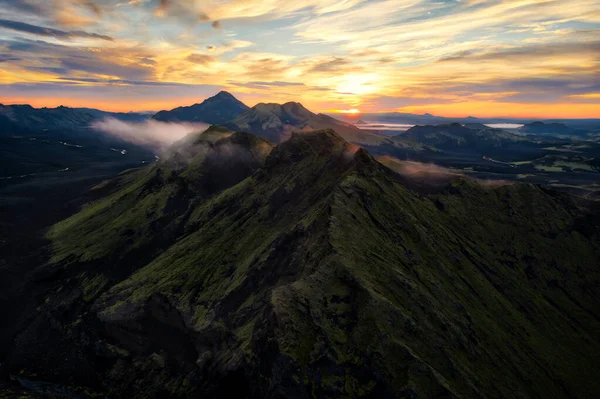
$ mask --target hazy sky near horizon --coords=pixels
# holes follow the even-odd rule
[[[363,112],[392,111],[426,113],[450,116],[600,117],[600,0],[281,0],[0,0],[0,103],[29,103],[35,106],[85,106],[117,111],[167,109],[198,102],[224,88],[251,106],[258,102],[299,101],[316,112],[357,109]]]

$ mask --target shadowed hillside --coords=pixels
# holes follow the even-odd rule
[[[597,204],[531,185],[519,184],[492,189],[459,178],[431,193],[421,192],[371,157],[367,151],[350,144],[332,130],[298,133],[277,147],[249,134],[213,131],[210,141],[197,136],[162,163],[130,173],[113,183],[112,193],[50,229],[53,259],[30,276],[27,288],[37,298],[36,312],[22,316],[13,341],[3,336],[6,370],[21,379],[45,381],[75,392],[92,392],[113,397],[245,397],[252,398],[399,397],[596,397],[600,392],[596,371],[600,361],[600,321],[598,312],[600,219]]]
[[[244,104],[228,92],[222,91],[216,95],[205,100],[201,103],[190,106],[179,107],[169,111],[161,111],[154,115],[153,119],[164,122],[202,122],[212,124],[220,124],[230,121],[249,109],[249,107]]]

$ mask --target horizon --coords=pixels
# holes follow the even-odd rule
[[[512,119],[531,120],[575,120],[600,119],[600,115],[597,117],[585,118],[572,118],[523,116],[518,117],[510,116],[481,116],[472,114],[452,116],[453,115],[441,115],[428,112],[419,113],[413,112],[404,112],[395,110],[368,112],[361,112],[355,109],[345,110],[315,110],[305,107],[310,111],[316,113],[322,113],[332,115],[338,115],[340,119],[347,119],[351,116],[358,121],[364,115],[371,115],[397,113],[404,113],[416,116],[427,116],[450,119],[466,119],[470,118],[479,119],[504,119],[508,120]],[[93,106],[73,105],[61,104],[48,106],[44,105],[37,106],[31,103],[15,102],[13,103],[0,101],[0,105],[9,106],[31,106],[36,109],[53,109],[61,107],[65,107],[75,109],[84,109],[88,108],[106,112],[121,113],[154,114],[164,111],[169,111],[179,107],[187,107],[199,104],[206,100],[215,96],[222,92],[226,92],[239,100],[238,95],[223,89],[211,95],[191,104],[180,104],[168,109],[148,110],[113,110],[109,108],[102,108]],[[260,101],[253,105],[245,104],[251,108],[257,106],[255,105],[270,103],[267,101]],[[298,102],[296,101],[286,101],[278,104],[284,104],[288,102]],[[302,106],[306,106],[303,103],[299,102]]]
[[[220,90],[232,92],[245,103],[298,101],[315,112],[342,113],[357,109],[361,114],[392,112],[443,115],[452,119],[471,115],[481,118],[580,119],[600,118],[600,87],[597,76],[600,65],[600,3],[592,0],[576,0],[565,7],[562,1],[510,0],[458,0],[432,2],[421,0],[364,0],[279,2],[275,0],[216,1],[92,0],[51,0],[43,4],[30,0],[0,0],[4,9],[0,10],[0,103],[52,107],[94,108],[114,112],[134,112],[166,110],[194,104]]]

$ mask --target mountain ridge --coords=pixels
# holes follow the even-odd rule
[[[310,111],[298,102],[288,102],[283,104],[269,103],[259,103],[230,122],[222,125],[228,129],[236,131],[247,131],[277,143],[284,141],[295,131],[307,131],[323,129],[334,129],[345,139],[350,142],[376,144],[386,141],[385,137],[366,130],[362,130],[351,124],[343,122],[324,114],[316,114]]]
[[[581,397],[600,391],[593,378],[600,319],[594,314],[599,277],[593,262],[599,255],[600,218],[587,201],[521,183],[492,189],[459,178],[437,193],[424,194],[408,188],[397,175],[332,130],[295,133],[259,161],[260,166],[236,184],[181,206],[181,181],[192,168],[202,174],[210,171],[194,161],[179,171],[168,167],[155,179],[157,166],[129,174],[113,194],[87,207],[51,230],[55,259],[34,274],[57,294],[44,303],[46,294],[39,292],[40,311],[19,335],[6,363],[11,370],[22,370],[23,379],[33,373],[57,383],[72,378],[93,391],[140,397],[162,394],[172,397],[326,397],[336,395],[352,397],[503,397],[511,395]],[[159,234],[171,238],[159,245],[145,239]],[[124,218],[131,208],[122,196],[137,204],[138,214]],[[575,363],[581,366],[577,371],[563,365]],[[138,217],[152,218],[140,226]],[[150,248],[154,254],[139,257]],[[70,358],[69,364],[53,360]],[[68,282],[69,289],[55,290]],[[113,238],[100,241],[98,234]],[[58,367],[44,368],[45,361]]]

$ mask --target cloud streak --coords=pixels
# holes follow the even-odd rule
[[[51,37],[64,40],[64,39],[85,38],[96,39],[110,41],[114,41],[114,38],[104,35],[77,30],[73,31],[66,31],[33,25],[17,21],[13,21],[0,19],[0,28],[8,29],[40,36]]]

